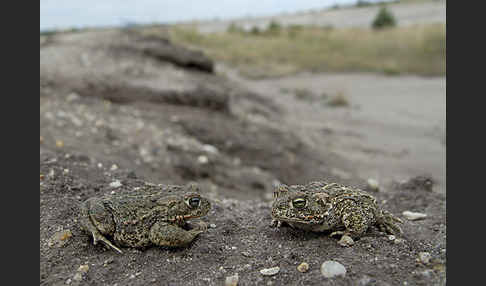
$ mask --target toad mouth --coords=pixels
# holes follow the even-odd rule
[[[177,215],[179,216],[175,216],[175,218],[171,218],[167,221],[172,222],[176,222],[180,224],[184,224],[186,222],[184,221],[192,218],[196,218],[196,216],[188,215]]]
[[[276,218],[276,219],[287,222],[292,222],[306,224],[318,223],[321,222],[324,217],[323,215],[308,215],[310,216],[306,216],[299,218],[294,218],[284,217]]]

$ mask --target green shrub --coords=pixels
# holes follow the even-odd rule
[[[260,35],[261,33],[260,29],[256,26],[253,26],[250,31],[251,34],[254,35]]]
[[[396,26],[396,20],[393,14],[392,14],[384,5],[379,11],[374,20],[372,23],[372,28],[377,29],[379,29]]]
[[[266,33],[270,35],[279,35],[282,29],[282,26],[277,22],[273,20],[272,20],[269,24],[267,28]]]
[[[327,105],[334,107],[343,107],[350,106],[350,104],[349,100],[342,91],[339,91],[336,95],[328,99]]]

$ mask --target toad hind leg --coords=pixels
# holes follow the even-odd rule
[[[118,252],[122,254],[122,251],[114,245],[107,239],[103,236],[101,232],[97,229],[93,222],[96,218],[93,215],[93,210],[97,210],[100,211],[99,206],[95,201],[92,205],[89,199],[81,208],[81,217],[80,222],[82,229],[89,233],[93,236],[93,245],[97,245],[98,241],[103,242],[108,248],[112,248]],[[109,222],[104,224],[100,224],[100,226],[104,225],[109,227]],[[100,219],[99,215],[97,219]]]
[[[200,228],[190,230],[186,230],[176,225],[170,224],[163,222],[158,223],[154,224],[150,230],[149,237],[150,241],[156,245],[161,246],[166,246],[173,247],[184,246],[188,244],[194,240],[200,233],[205,232]]]
[[[344,206],[342,210],[343,215],[341,221],[345,229],[343,230],[335,231],[330,234],[330,237],[341,235],[341,239],[338,243],[343,246],[350,246],[354,244],[354,239],[361,237],[365,233],[369,227],[373,222],[373,213],[362,207],[362,206],[351,200],[346,200]]]
[[[374,216],[372,212],[367,208],[351,200],[346,200],[344,207],[342,210],[342,216],[341,221],[345,228],[344,232],[335,232],[330,235],[339,234],[348,235],[353,238],[361,237],[374,222]]]
[[[110,247],[117,251],[117,252],[122,253],[122,251],[114,245],[99,232],[89,219],[88,217],[83,217],[81,220],[81,224],[83,229],[88,232],[93,236],[93,245],[97,245],[98,241],[100,241],[110,248]]]
[[[93,244],[96,245],[98,241],[104,242],[103,243],[107,246],[112,248],[115,250],[120,253],[124,253],[121,250],[114,245],[107,239],[95,229],[91,231],[93,238]]]

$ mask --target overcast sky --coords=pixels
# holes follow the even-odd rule
[[[222,19],[251,16],[269,15],[284,12],[293,12],[301,10],[325,8],[337,4],[345,4],[356,3],[356,0],[81,0],[40,0],[40,29],[65,28],[93,26],[111,26],[123,24],[128,22],[135,23],[165,23],[195,19],[211,19],[218,18]]]

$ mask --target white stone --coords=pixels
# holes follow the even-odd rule
[[[111,182],[109,186],[115,188],[121,187],[122,185],[122,184],[118,179],[117,181]]]
[[[269,268],[263,269],[261,269],[260,272],[261,274],[267,276],[271,276],[277,274],[279,272],[280,268],[278,266],[276,267]]]
[[[427,217],[427,214],[423,213],[407,211],[404,211],[403,213],[402,211],[402,215],[409,220],[417,220],[422,219]]]
[[[420,261],[425,264],[429,264],[431,259],[431,254],[427,252],[420,252],[418,256],[419,256]]]
[[[347,235],[343,235],[339,241],[338,242],[339,245],[345,247],[354,245],[354,241],[351,237]]]
[[[211,145],[207,144],[206,144],[202,146],[202,148],[205,152],[213,154],[217,154],[218,153],[218,149],[215,147]]]
[[[198,160],[198,163],[203,164],[207,164],[209,161],[208,157],[204,155],[200,155],[202,156],[199,156],[197,160]]]
[[[327,278],[331,278],[339,276],[345,276],[346,272],[346,268],[341,264],[339,262],[328,260],[330,261],[325,261],[321,266],[321,274],[325,277]]]
[[[370,178],[367,180],[367,184],[368,186],[371,190],[378,191],[379,189],[379,183],[376,179]]]
[[[238,283],[239,277],[237,273],[235,275],[226,277],[225,282],[225,286],[236,286]]]

